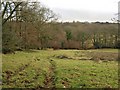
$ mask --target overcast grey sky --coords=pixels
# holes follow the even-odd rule
[[[87,21],[91,22],[100,21],[107,22],[105,21],[111,22],[111,18],[117,17],[115,15],[118,11],[118,1],[120,0],[37,0],[39,1],[47,7],[54,11],[59,17],[59,21],[74,21],[72,20],[79,21]]]

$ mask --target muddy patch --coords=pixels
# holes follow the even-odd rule
[[[99,60],[106,61],[106,60],[110,61],[114,61],[118,60],[118,53],[104,52],[87,52],[86,55],[87,57],[91,57],[91,60]]]
[[[87,58],[84,54],[84,57],[83,55],[77,56],[79,55],[71,56],[65,55],[61,55],[55,56],[54,54],[54,58],[62,59],[67,60],[65,59],[70,60],[91,60],[93,58],[88,56]]]
[[[55,58],[60,59],[72,59],[71,56],[65,55],[54,55],[51,57]]]
[[[55,58],[67,60],[87,60],[100,61],[114,61],[118,60],[118,53],[106,52],[93,52],[95,51],[91,52],[88,51],[84,52],[77,52],[79,51],[75,52],[76,53],[72,56],[66,55],[54,55],[53,57]]]

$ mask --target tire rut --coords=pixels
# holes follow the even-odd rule
[[[16,71],[14,72],[16,73],[10,72],[12,71],[8,71],[4,72],[6,73],[6,80],[8,81],[6,81],[8,85],[10,83],[10,79],[16,75],[20,72],[21,72],[27,68],[29,65],[30,67],[30,63],[26,63],[28,64],[23,65]],[[5,83],[5,82],[4,81],[4,83]]]
[[[43,87],[48,88],[55,88],[55,69],[56,65],[55,67],[55,61],[51,59],[49,61],[51,65],[49,68],[48,75],[45,75],[45,79],[44,84],[45,86]]]

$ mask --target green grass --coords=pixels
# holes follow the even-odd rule
[[[93,52],[116,52],[118,51],[114,49],[107,50],[109,49],[103,49],[101,50],[55,50],[43,50],[37,51],[37,50],[30,52],[16,52],[16,54],[10,54],[2,55],[3,57],[2,64],[2,69],[3,75],[2,73],[3,79],[3,88],[14,88],[18,87],[22,88],[26,87],[27,88],[50,87],[63,88],[111,88],[117,88],[118,86],[118,61],[97,62],[96,61],[88,60],[80,60],[74,59],[76,60],[66,58],[62,59],[56,57],[60,55],[64,55],[70,57],[77,57],[80,55],[84,55],[85,57],[84,53],[88,52],[88,51],[92,53]]]

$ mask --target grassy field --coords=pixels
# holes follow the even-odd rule
[[[117,57],[118,50],[114,49],[110,49],[92,50],[54,50],[51,49],[47,50],[42,50],[36,51],[38,50],[30,51],[23,51],[19,52],[18,50],[15,54],[3,54],[3,59],[2,63],[3,65],[2,70],[3,88],[19,88],[17,87],[24,88],[43,88],[41,87],[50,88],[117,88],[118,86],[118,61],[114,59],[118,58]]]

